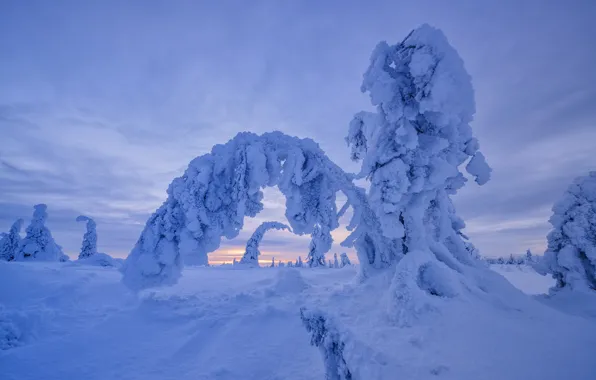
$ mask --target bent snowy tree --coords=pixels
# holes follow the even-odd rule
[[[226,144],[213,146],[212,152],[194,159],[181,177],[176,178],[169,186],[167,200],[149,219],[139,239],[127,259],[123,268],[123,282],[134,289],[175,283],[179,278],[184,261],[191,258],[194,263],[208,264],[207,254],[219,248],[222,237],[234,238],[242,228],[245,216],[254,217],[263,209],[261,188],[275,185],[286,198],[286,216],[294,234],[312,234],[312,241],[318,250],[324,250],[332,240],[330,232],[339,226],[336,204],[336,192],[343,191],[354,211],[349,227],[354,230],[346,245],[354,244],[362,257],[391,257],[395,249],[393,242],[382,236],[379,223],[374,213],[368,206],[365,191],[352,183],[353,176],[346,173],[329,159],[314,141],[287,136],[279,132],[266,133],[260,136],[246,132],[239,134]]]
[[[576,178],[559,201],[552,207],[553,214],[549,220],[554,229],[547,235],[548,247],[544,257],[543,264],[546,268],[546,272],[550,273],[556,280],[556,289],[567,288],[578,290],[596,289],[596,170],[587,175]]]
[[[96,224],[94,220],[85,216],[81,215],[76,218],[76,222],[86,222],[86,231],[84,235],[82,244],[81,251],[78,257],[80,259],[91,257],[97,253],[97,239]]]
[[[260,253],[259,246],[266,232],[272,229],[281,230],[291,230],[288,226],[282,223],[272,221],[268,221],[262,223],[253,233],[247,242],[244,254],[240,261],[241,264],[246,264],[254,266],[259,266],[258,259]]]

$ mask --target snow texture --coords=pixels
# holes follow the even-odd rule
[[[253,233],[249,239],[246,244],[245,252],[240,262],[242,264],[246,264],[252,266],[259,266],[258,260],[259,254],[260,256],[259,246],[264,236],[267,231],[272,229],[281,230],[291,230],[288,226],[282,223],[272,221],[268,221],[262,223]]]
[[[23,219],[17,219],[13,224],[10,229],[9,233],[4,235],[0,240],[0,260],[10,261],[14,260],[19,248],[21,242],[20,231],[22,227],[23,223]]]
[[[97,239],[96,224],[94,220],[88,217],[81,215],[76,218],[76,222],[86,222],[86,231],[83,237],[82,247],[78,258],[81,259],[89,258],[97,253]]]
[[[4,349],[0,354],[1,380],[120,379],[175,380],[254,380],[273,379],[316,380],[325,379],[325,364],[318,349],[309,344],[309,336],[300,317],[300,309],[304,306],[304,316],[322,316],[325,330],[314,327],[335,357],[346,362],[333,368],[348,368],[353,380],[386,379],[428,380],[436,377],[447,380],[482,379],[592,380],[594,372],[593,348],[596,343],[596,315],[579,310],[596,304],[596,295],[581,293],[582,298],[570,298],[561,291],[553,297],[535,298],[522,294],[509,286],[502,277],[489,272],[485,279],[501,285],[489,287],[490,298],[445,301],[450,307],[430,315],[415,326],[402,328],[388,323],[380,305],[376,277],[364,284],[354,284],[357,267],[347,267],[342,270],[290,270],[286,268],[262,269],[188,266],[178,285],[133,294],[120,283],[121,274],[114,268],[77,265],[54,262],[0,262],[0,341]],[[508,266],[522,285],[530,287],[549,278]],[[578,315],[567,312],[576,307]]]
[[[69,259],[62,251],[61,247],[57,245],[52,236],[50,231],[45,225],[48,216],[47,211],[47,206],[43,204],[34,205],[34,213],[30,224],[26,230],[26,237],[21,241],[19,249],[15,259],[20,260],[51,261],[65,261]]]
[[[551,273],[556,282],[556,289],[565,288],[583,291],[596,290],[596,170],[586,176],[578,177],[569,187],[563,196],[553,207],[553,214],[549,220],[554,229],[547,235],[548,245],[542,264],[545,268],[544,272]]]
[[[208,265],[207,254],[219,248],[222,237],[234,238],[242,228],[245,216],[254,217],[263,209],[261,188],[275,185],[286,198],[286,217],[293,232],[300,235],[311,234],[311,263],[318,263],[332,243],[331,231],[339,226],[336,204],[336,192],[343,191],[354,211],[349,228],[353,231],[343,244],[356,247],[363,257],[388,257],[394,252],[393,242],[381,235],[379,221],[368,205],[365,191],[352,183],[353,177],[334,164],[312,140],[291,137],[278,132],[267,133],[260,136],[247,132],[239,134],[226,144],[214,146],[211,153],[193,159],[184,173],[169,185],[167,201],[149,218],[139,239],[127,259],[123,268],[123,281],[132,289],[174,284],[178,281],[184,262]]]

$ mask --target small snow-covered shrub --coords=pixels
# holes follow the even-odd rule
[[[17,254],[19,247],[21,243],[20,231],[22,227],[23,221],[22,219],[17,219],[13,224],[10,229],[9,233],[4,235],[0,240],[0,260],[10,261],[14,260]]]
[[[596,291],[596,170],[585,176],[576,178],[559,201],[553,207],[553,214],[549,220],[554,229],[547,235],[548,245],[542,264],[545,272],[551,273],[556,281],[556,288],[566,288],[582,290],[591,289]]]
[[[121,259],[116,259],[105,253],[97,252],[92,255],[87,257],[79,258],[75,263],[86,265],[96,266],[109,267],[121,268],[123,260]]]

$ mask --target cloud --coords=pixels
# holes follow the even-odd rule
[[[100,249],[123,257],[133,246],[149,214],[163,202],[168,182],[182,173],[189,161],[246,129],[258,133],[274,130],[314,139],[341,167],[354,172],[359,166],[351,162],[343,138],[353,113],[371,108],[368,98],[358,90],[371,51],[379,40],[397,41],[418,24],[427,22],[442,28],[463,59],[476,87],[477,115],[472,127],[493,170],[493,180],[481,188],[471,183],[454,199],[459,212],[467,221],[470,236],[483,253],[490,255],[524,251],[530,245],[538,250],[545,241],[549,208],[573,178],[596,167],[593,151],[596,92],[589,86],[596,81],[596,50],[587,48],[596,29],[591,17],[596,11],[596,2],[565,3],[544,1],[483,3],[475,1],[406,4],[395,2],[347,2],[338,7],[336,3],[266,2],[219,3],[190,2],[171,7],[153,3],[142,8],[123,2],[36,4],[34,8],[17,4],[0,4],[0,52],[0,84],[0,229],[5,231],[16,217],[29,217],[33,203],[46,202],[50,208],[49,223],[58,241],[71,253],[77,254],[83,227],[73,221],[78,214],[87,214],[97,219]],[[242,249],[246,238],[262,220],[284,221],[284,197],[269,190],[265,198],[266,211],[253,220],[247,218],[246,229],[235,240],[222,242],[222,249]],[[264,242],[264,252],[278,250],[290,257],[306,254],[309,238],[271,232]],[[332,252],[344,250],[334,245]]]

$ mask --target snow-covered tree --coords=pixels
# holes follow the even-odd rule
[[[279,262],[278,260],[278,267],[285,267],[285,263],[284,262],[280,260]]]
[[[369,202],[380,220],[383,234],[392,239],[400,240],[397,262],[402,255],[415,251],[429,252],[438,244],[461,262],[468,262],[469,257],[459,233],[465,224],[456,214],[450,197],[465,184],[466,179],[458,168],[469,159],[466,169],[481,186],[489,180],[490,170],[469,125],[475,112],[474,95],[470,79],[457,52],[450,46],[442,32],[427,25],[423,25],[409,34],[400,44],[389,45],[385,42],[379,43],[372,54],[370,65],[364,76],[362,90],[369,93],[372,104],[377,107],[376,113],[362,112],[357,114],[351,123],[347,140],[352,149],[352,159],[362,161],[360,176],[370,179]],[[361,257],[361,266],[368,267],[373,258]],[[376,265],[390,266],[390,261]]]
[[[475,110],[474,93],[470,77],[464,67],[463,62],[441,31],[427,25],[422,25],[410,33],[402,42],[392,45],[382,42],[374,49],[361,89],[369,95],[376,112],[359,112],[353,119],[346,139],[352,150],[352,158],[363,163],[358,177],[370,180],[368,198],[369,204],[379,220],[382,234],[393,243],[390,256],[380,254],[379,250],[368,252],[361,245],[366,239],[355,243],[362,275],[366,277],[384,268],[396,268],[390,287],[387,309],[391,318],[396,318],[396,322],[406,324],[421,310],[430,310],[436,301],[432,296],[456,296],[461,290],[461,284],[474,281],[479,276],[463,274],[469,271],[487,270],[479,260],[474,259],[466,248],[461,230],[465,227],[463,220],[457,216],[451,197],[468,182],[461,170],[463,165],[479,186],[489,181],[491,171],[479,149],[478,139],[474,138],[470,126]]]
[[[235,266],[239,263],[237,261],[236,258],[233,258],[233,262],[232,265]]]
[[[14,260],[19,248],[21,241],[20,232],[22,227],[23,221],[22,219],[17,219],[13,224],[10,229],[9,233],[4,235],[0,241],[0,260],[10,261]]]
[[[67,256],[63,253],[61,248],[54,240],[49,229],[45,225],[48,216],[47,211],[47,206],[43,204],[34,205],[34,213],[30,224],[26,230],[26,236],[21,242],[16,259],[19,260],[58,261],[64,261]]]
[[[532,253],[530,249],[527,249],[526,254],[525,260],[529,263],[531,263],[533,261],[533,257]]]
[[[329,259],[327,262],[327,267],[331,269],[333,268],[333,264],[331,260]]]
[[[303,266],[303,262],[301,258],[301,257],[300,255],[296,261],[295,267],[302,268]]]
[[[588,175],[576,178],[559,201],[553,207],[553,214],[549,221],[554,228],[547,236],[548,246],[542,263],[556,281],[556,289],[567,288],[577,290],[596,289],[596,171],[592,171]]]
[[[331,236],[328,231],[324,231],[323,229],[318,226],[316,226],[314,231],[312,235],[312,239],[309,246],[309,251],[308,255],[307,260],[309,267],[314,267],[325,266],[325,253],[331,248],[332,242]]]
[[[351,123],[347,140],[352,149],[352,159],[363,161],[359,176],[370,180],[369,201],[380,221],[383,234],[396,243],[396,254],[393,258],[362,256],[358,250],[361,266],[365,272],[380,267],[388,267],[408,256],[417,268],[429,261],[450,262],[454,260],[463,264],[475,265],[465,246],[460,230],[466,225],[456,214],[450,197],[467,182],[459,167],[467,161],[466,169],[480,186],[489,180],[491,170],[480,152],[478,140],[473,137],[470,125],[475,111],[474,94],[470,79],[457,52],[451,47],[442,32],[424,24],[410,33],[400,44],[389,45],[385,42],[379,43],[372,54],[369,67],[364,76],[362,90],[369,93],[372,103],[377,109],[375,113],[359,112]]]
[[[258,261],[258,256],[260,255],[259,246],[266,232],[272,229],[281,230],[290,230],[288,226],[282,223],[271,221],[267,221],[269,222],[264,222],[254,231],[252,235],[249,239],[246,244],[245,252],[243,256],[240,261],[241,264],[247,264],[255,266],[259,266]]]
[[[275,259],[276,258],[272,257],[272,262],[271,260],[270,268],[274,268],[275,266]]]
[[[351,265],[351,261],[349,259],[347,255],[347,253],[343,252],[340,255],[340,267],[343,268],[343,267]]]
[[[339,265],[337,253],[334,253],[334,257],[333,266],[335,268],[339,268]]]
[[[288,261],[287,263],[287,267],[294,267],[294,263],[292,261]]]
[[[96,224],[94,220],[85,216],[81,215],[76,218],[76,222],[86,222],[86,231],[83,237],[83,239],[81,251],[78,257],[80,259],[82,259],[90,257],[97,253],[97,239]]]

